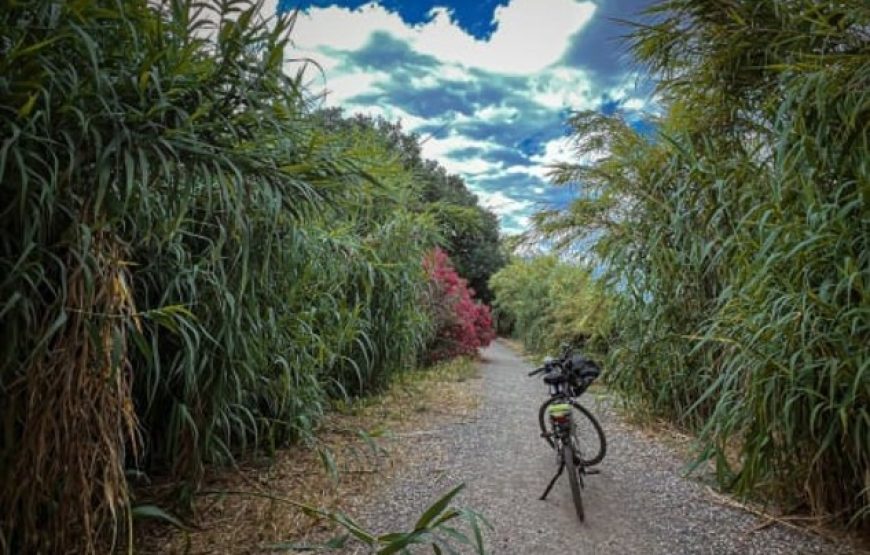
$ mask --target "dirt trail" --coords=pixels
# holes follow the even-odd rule
[[[702,484],[682,476],[684,462],[674,451],[625,424],[602,400],[586,395],[581,401],[598,416],[608,437],[608,453],[599,475],[587,477],[584,495],[586,522],[581,524],[576,519],[566,479],[563,475],[546,501],[537,500],[554,470],[554,457],[539,436],[536,420],[537,408],[547,394],[540,379],[525,376],[531,367],[505,344],[497,341],[483,353],[481,394],[483,398],[476,416],[469,421],[445,426],[404,439],[418,452],[420,460],[366,505],[375,509],[357,511],[360,520],[378,531],[391,531],[410,526],[425,507],[453,486],[464,481],[466,488],[457,501],[484,514],[495,528],[487,534],[488,550],[500,554],[575,553],[713,554],[734,553],[851,553],[849,547],[779,525],[760,527],[764,522],[751,514],[719,504]]]

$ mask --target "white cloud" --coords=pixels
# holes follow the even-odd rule
[[[469,82],[475,78],[469,73],[467,69],[459,65],[450,65],[446,64],[441,68],[439,70],[439,76],[444,80],[458,82]]]
[[[322,75],[330,76],[334,75],[341,62],[340,56],[330,55],[323,52],[305,52],[292,49],[287,53],[287,58],[285,68],[288,74],[295,74],[298,69],[300,64],[307,64],[312,67],[311,71],[313,74],[314,68]]]
[[[549,180],[548,174],[551,166],[564,163],[583,164],[591,164],[607,155],[606,150],[600,149],[585,153],[581,156],[577,152],[578,147],[574,139],[570,137],[561,137],[546,143],[544,154],[532,156],[531,160],[539,165],[545,179]]]
[[[342,105],[355,96],[365,93],[369,93],[377,89],[379,84],[385,83],[389,81],[390,77],[387,73],[378,71],[376,72],[363,73],[359,72],[339,74],[335,74],[326,81],[327,102],[331,105]]]
[[[545,166],[538,164],[525,166],[523,165],[513,165],[507,168],[499,175],[500,177],[512,175],[526,175],[538,178],[543,180],[547,180],[547,173],[549,170]]]
[[[451,20],[449,10],[436,7],[432,12],[432,21],[414,26],[405,24],[399,16],[374,3],[367,4],[356,10],[338,7],[312,8],[297,21],[293,37],[294,47],[316,59],[325,49],[355,51],[365,45],[374,33],[387,33],[405,42],[418,53],[432,56],[442,62],[507,74],[526,74],[540,71],[558,62],[566,50],[572,37],[590,21],[595,11],[595,5],[592,1],[578,2],[571,0],[548,0],[543,7],[541,0],[512,0],[509,5],[496,8],[494,19],[498,27],[488,40],[479,40],[464,31]]]
[[[621,83],[607,91],[607,95],[614,100],[624,101],[633,94],[635,87],[635,80],[637,79],[637,75],[633,74],[628,74],[622,79]]]
[[[572,140],[568,137],[562,137],[549,141],[545,144],[544,153],[539,155],[534,155],[530,157],[532,161],[543,166],[549,166],[554,164],[571,162],[576,161],[576,157]]]
[[[491,174],[498,172],[504,165],[498,162],[490,162],[480,158],[460,159],[453,159],[448,156],[440,159],[441,165],[445,167],[449,172],[467,176],[477,176]]]
[[[623,108],[631,110],[643,110],[647,103],[643,99],[635,98],[631,98],[623,103]]]
[[[459,135],[452,130],[446,138],[427,137],[422,144],[422,152],[425,157],[439,161],[448,171],[462,175],[475,176],[498,173],[504,168],[503,162],[493,162],[485,160],[481,156],[461,159],[450,156],[458,151],[471,148],[479,149],[483,154],[500,148],[497,143],[478,140]]]
[[[500,216],[499,220],[503,231],[510,234],[519,234],[526,230],[529,226],[531,217],[527,215],[509,215],[505,216]]]
[[[514,120],[519,114],[519,110],[511,106],[497,105],[489,105],[478,111],[473,118],[467,118],[470,119],[480,119],[492,122],[506,122]]]
[[[497,143],[474,139],[460,135],[456,131],[452,131],[444,138],[429,138],[422,146],[424,156],[439,160],[443,157],[448,155],[452,152],[470,148],[477,148],[483,151],[491,151],[500,147]]]
[[[620,102],[620,106],[623,110],[648,112],[653,111],[660,100],[648,94],[644,97],[637,97],[638,89],[637,83],[641,80],[641,76],[636,73],[627,73],[622,78],[620,83],[605,92],[607,97],[616,101]]]
[[[424,89],[437,87],[440,84],[439,77],[437,77],[433,74],[427,74],[421,77],[412,77],[410,80],[410,86],[414,89]]]
[[[531,85],[530,98],[542,106],[553,109],[569,108],[573,110],[584,110],[594,108],[600,100],[599,93],[593,91],[592,81],[587,73],[579,69],[564,67],[553,67],[539,73],[531,79]]]
[[[407,36],[410,29],[402,20],[398,14],[390,12],[378,5],[370,3],[356,10],[335,6],[323,8],[312,8],[306,12],[300,13],[293,31],[292,39],[294,48],[303,51],[321,51],[325,48],[342,51],[353,51],[362,48],[374,32],[385,32],[398,37]]]
[[[510,197],[499,191],[492,193],[484,191],[475,191],[480,200],[480,203],[500,215],[520,213],[530,209],[533,205],[528,201],[515,199]]]
[[[467,34],[452,22],[448,12],[443,8],[434,10],[435,16],[432,22],[423,27],[416,44],[420,52],[431,54],[439,59],[452,61],[494,72],[520,74],[539,71],[557,62],[561,57],[569,44],[570,38],[590,20],[595,10],[595,4],[588,2],[579,3],[572,0],[549,0],[543,10],[540,0],[514,0],[509,4],[496,9],[494,18],[498,27],[488,41],[480,41]]]
[[[350,104],[342,104],[352,112],[373,117],[382,117],[387,120],[394,122],[400,121],[404,130],[412,132],[421,126],[431,124],[432,120],[419,117],[409,113],[397,106],[386,104],[374,104],[370,105]]]

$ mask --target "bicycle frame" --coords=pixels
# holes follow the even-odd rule
[[[551,389],[551,399],[546,404],[553,433],[552,441],[559,460],[559,466],[556,473],[548,484],[539,500],[545,500],[555,483],[561,475],[568,464],[579,473],[580,484],[586,471],[584,465],[576,465],[574,461],[565,461],[562,447],[567,444],[571,446],[571,453],[574,453],[575,446],[573,446],[572,432],[575,425],[572,414],[571,407],[574,403],[573,399],[565,390],[565,384],[549,384]],[[565,401],[560,403],[553,401]]]

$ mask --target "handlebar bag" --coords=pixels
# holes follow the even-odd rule
[[[575,353],[570,359],[569,362],[571,372],[583,380],[589,380],[596,379],[601,373],[600,367],[593,361]]]

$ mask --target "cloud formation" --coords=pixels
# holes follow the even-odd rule
[[[395,0],[365,3],[358,0],[343,2],[315,1],[281,6],[302,9],[294,31],[294,57],[314,59],[323,70],[325,81],[313,80],[312,87],[326,87],[325,105],[342,107],[347,111],[401,120],[405,128],[423,137],[423,154],[438,161],[450,171],[462,175],[483,204],[499,214],[503,231],[512,233],[524,230],[534,209],[566,203],[571,195],[547,185],[546,164],[565,159],[565,119],[572,110],[621,110],[637,114],[638,122],[649,105],[648,91],[636,89],[636,70],[621,60],[617,44],[608,44],[604,37],[615,36],[614,23],[601,15],[629,17],[638,8],[639,0],[621,0],[605,8],[591,1],[559,0],[492,0],[481,2],[402,2]]]

